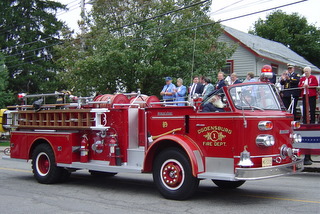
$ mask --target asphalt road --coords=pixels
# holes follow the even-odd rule
[[[186,201],[174,201],[164,199],[157,191],[153,183],[151,175],[141,175],[122,173],[110,178],[102,179],[93,178],[87,171],[79,171],[72,174],[70,180],[66,183],[51,185],[38,184],[33,177],[30,163],[8,161],[0,159],[0,213],[5,214],[9,213],[38,214],[48,213],[52,214],[77,213],[107,214],[164,213],[188,213],[205,214],[214,213],[225,214],[229,213],[262,214],[279,214],[294,213],[313,214],[320,213],[320,173],[303,173],[291,176],[248,182],[236,190],[221,190],[208,180],[201,181],[199,188],[194,197]]]

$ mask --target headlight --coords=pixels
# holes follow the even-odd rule
[[[258,135],[256,139],[256,144],[259,146],[269,147],[274,145],[275,144],[275,140],[273,136],[271,135]]]
[[[273,126],[273,123],[270,121],[260,121],[258,125],[259,130],[272,130]]]
[[[302,138],[301,134],[295,133],[293,134],[290,135],[290,136],[293,140],[294,143],[301,143],[302,142]]]

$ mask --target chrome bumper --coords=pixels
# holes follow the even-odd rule
[[[303,159],[299,159],[291,163],[287,164],[268,167],[258,168],[236,168],[235,173],[235,179],[238,180],[254,180],[259,179],[270,178],[279,176],[292,174],[296,172],[302,171],[304,167],[303,166]]]

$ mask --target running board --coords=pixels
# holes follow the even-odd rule
[[[111,166],[109,165],[109,161],[91,161],[87,163],[77,162],[73,162],[72,164],[68,164],[58,163],[57,166],[61,167],[77,169],[84,169],[96,171],[105,172],[118,173],[118,172],[137,173],[141,173],[143,168],[139,167],[125,165],[119,166]]]

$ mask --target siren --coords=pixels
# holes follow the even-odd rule
[[[272,67],[269,65],[264,65],[261,70],[261,77],[271,79],[273,76]]]
[[[26,95],[26,93],[19,93],[18,95],[18,99],[21,100],[23,100]]]

